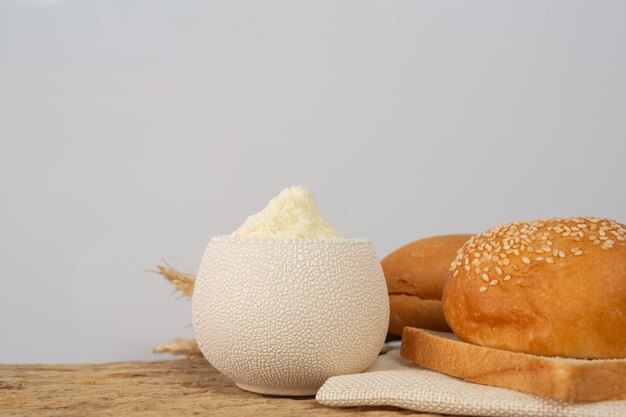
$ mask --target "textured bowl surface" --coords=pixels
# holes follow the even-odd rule
[[[382,269],[371,243],[361,240],[283,240],[216,237],[207,246],[198,274],[193,297],[193,328],[200,348],[210,363],[245,389],[263,393],[282,395],[311,395],[331,376],[365,371],[376,358],[384,342],[388,326],[389,310],[387,291]]]

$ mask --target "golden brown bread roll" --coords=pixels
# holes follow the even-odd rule
[[[559,218],[511,223],[496,227],[473,237],[466,243],[451,266],[451,273],[444,286],[443,303],[445,318],[455,334],[464,340],[479,345],[539,355],[578,358],[626,358],[626,226],[609,219],[589,217],[585,218]]]
[[[418,240],[408,244],[394,251],[382,260],[382,265],[388,288],[390,303],[390,317],[389,334],[401,336],[404,326],[424,328],[443,331],[450,331],[444,319],[441,301],[443,282],[448,273],[448,269],[451,261],[456,255],[457,251],[472,235],[444,235]]]

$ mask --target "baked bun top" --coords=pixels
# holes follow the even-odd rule
[[[456,335],[466,341],[480,345],[539,355],[579,358],[626,358],[626,226],[613,220],[593,217],[573,217],[508,223],[474,236],[461,248],[452,264],[443,291],[443,304],[446,320]]]
[[[418,240],[405,245],[397,249],[388,255],[381,261],[388,288],[389,294],[404,294],[418,297],[424,300],[441,300],[444,281],[448,273],[449,266],[457,251],[473,235],[459,234],[457,235],[444,235],[431,237]]]

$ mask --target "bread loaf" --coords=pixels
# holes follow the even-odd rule
[[[446,320],[456,335],[466,341],[479,345],[538,355],[577,358],[626,358],[626,226],[610,219],[573,217],[511,223],[496,227],[472,237],[462,248],[451,266],[451,274],[445,284],[443,295],[443,307]]]
[[[382,260],[382,265],[388,287],[390,306],[390,317],[389,334],[401,336],[404,326],[419,327],[444,331],[450,331],[445,321],[441,301],[443,282],[448,273],[449,264],[454,258],[458,250],[472,235],[446,235],[432,237],[415,241],[396,250]]]

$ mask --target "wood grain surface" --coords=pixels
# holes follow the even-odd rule
[[[385,416],[418,415],[414,412],[388,407],[332,408],[320,405],[311,397],[298,399],[257,395],[243,391],[222,375],[203,359],[145,362],[121,362],[105,364],[67,365],[0,365],[0,416],[172,416],[176,415],[233,416],[320,416],[359,414],[372,417]]]

